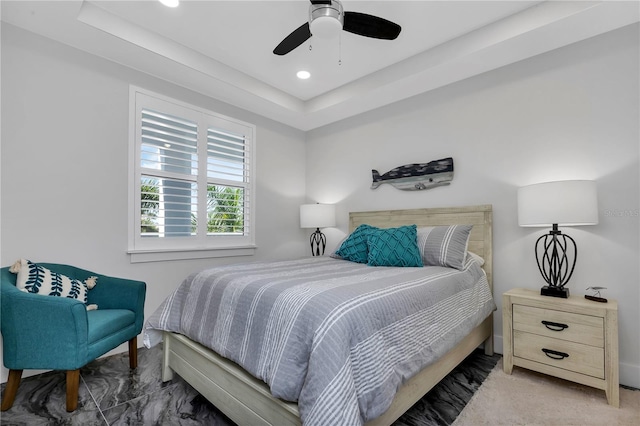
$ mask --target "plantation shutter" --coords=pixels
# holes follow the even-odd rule
[[[154,258],[187,258],[199,251],[227,250],[218,255],[251,254],[255,246],[253,206],[253,150],[255,126],[188,105],[175,100],[145,93],[138,88],[135,92],[135,124],[132,128],[132,147],[134,155],[132,165],[132,191],[129,196],[133,207],[130,225],[131,253],[166,253]],[[191,254],[165,255],[170,252],[191,252]]]
[[[195,122],[144,108],[142,112],[140,167],[142,171],[141,178],[141,235],[146,236],[169,237],[181,237],[194,235],[197,225],[197,175],[198,171],[197,138],[198,126]]]
[[[244,218],[245,208],[248,208],[249,191],[248,186],[250,169],[247,152],[247,146],[244,135],[235,134],[217,128],[209,128],[207,134],[207,181],[208,215],[209,220],[208,233],[236,234],[245,234],[248,230]]]

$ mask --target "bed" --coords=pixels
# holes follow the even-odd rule
[[[170,380],[176,372],[238,425],[301,425],[301,407],[282,396],[279,385],[273,381],[270,369],[261,370],[253,365],[244,364],[245,368],[227,358],[239,359],[222,350],[224,357],[195,340],[203,340],[200,335],[191,338],[174,331],[161,331],[161,327],[145,326],[145,345],[151,345],[147,333],[162,332],[163,348],[162,381]],[[386,229],[411,224],[421,227],[440,227],[464,224],[473,225],[469,235],[468,250],[483,258],[482,273],[490,292],[492,288],[492,209],[490,205],[477,206],[364,212],[352,212],[349,216],[350,233],[364,224]],[[486,354],[493,354],[492,311],[496,308],[490,293],[492,307],[488,315],[486,305],[477,325],[457,338],[445,351],[429,361],[416,372],[410,371],[395,388],[384,411],[367,421],[366,425],[390,425],[434,386],[475,349],[483,344]],[[351,417],[347,420],[330,420],[310,414],[316,411],[305,408],[303,415],[306,424],[361,424],[360,418]],[[376,283],[386,279],[378,274],[391,274],[393,269],[403,269],[410,282],[415,282],[412,270],[425,268],[376,268],[369,267],[367,281]],[[317,380],[321,380],[317,373],[313,374],[310,360],[308,375],[292,387],[304,387],[300,401],[305,401],[305,389],[313,389]],[[362,265],[351,266],[345,260],[332,260],[341,267],[329,266],[333,271],[344,267],[344,276],[353,277],[351,269],[363,269]],[[449,268],[433,267],[433,275],[462,275]],[[313,268],[321,272],[332,259],[314,259]],[[216,332],[200,325],[202,333],[213,336],[212,341],[217,342]],[[236,302],[234,296],[216,308],[222,310]],[[347,357],[353,356],[355,347],[367,346],[360,341],[348,350]],[[288,271],[290,264],[283,261],[273,266]],[[280,369],[296,364],[296,354],[287,359],[293,360]],[[340,401],[332,401],[341,413],[347,408],[339,405]],[[329,411],[326,407],[319,404],[324,415]],[[468,261],[465,268],[478,268]],[[374,392],[373,407],[379,406]],[[240,347],[247,353],[247,346],[235,344]],[[363,419],[372,417],[368,411]],[[257,327],[254,323],[245,328]],[[336,337],[331,334],[326,340]],[[264,381],[271,383],[271,389]],[[158,318],[157,311],[152,317]]]

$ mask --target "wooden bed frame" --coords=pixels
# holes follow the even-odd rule
[[[174,371],[238,425],[275,425],[280,426],[301,424],[297,404],[274,398],[264,382],[255,378],[236,364],[182,335],[164,332],[162,381],[172,380]],[[350,213],[350,232],[363,223],[385,228],[411,224],[422,226],[431,226],[457,224],[473,224],[468,249],[486,259],[484,267],[489,284],[492,289],[492,205],[477,206],[360,212]],[[482,343],[486,354],[493,355],[493,322],[491,315],[449,352],[405,383],[398,391],[390,407],[382,416],[367,423],[368,426],[390,425],[431,389]]]

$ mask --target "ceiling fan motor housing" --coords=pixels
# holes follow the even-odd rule
[[[310,0],[309,19],[283,39],[272,52],[277,55],[285,55],[298,47],[311,37],[316,36],[320,38],[335,38],[343,30],[350,33],[366,37],[387,40],[396,40],[401,30],[400,25],[382,18],[364,13],[350,11],[344,12],[342,4],[339,0]]]
[[[330,4],[311,4],[309,11],[309,21],[311,34],[323,38],[330,38],[336,36],[343,27],[344,21],[344,16],[342,4],[338,1],[333,0]]]

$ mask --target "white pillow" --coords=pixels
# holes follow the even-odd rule
[[[96,283],[97,277],[90,277],[83,282],[52,271],[44,267],[25,259],[20,259],[11,266],[10,272],[17,274],[16,287],[22,291],[39,295],[65,297],[79,300],[86,304],[88,290],[94,287]],[[97,309],[97,305],[88,305],[87,310]]]
[[[477,262],[481,267],[485,264],[485,260],[482,257],[475,253],[470,251],[467,251],[467,259],[471,258]]]

